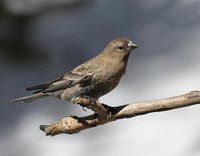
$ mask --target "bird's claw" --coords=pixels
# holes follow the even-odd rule
[[[95,105],[97,103],[96,99],[93,98],[88,96],[84,96],[85,99],[88,99],[91,104]]]

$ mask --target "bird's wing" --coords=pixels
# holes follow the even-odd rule
[[[77,85],[75,84],[80,84],[80,86],[85,86],[90,84],[90,81],[95,73],[100,71],[103,70],[99,67],[103,64],[99,61],[98,63],[97,60],[94,58],[80,65],[75,68],[69,73],[68,73],[61,77],[56,79],[53,81],[38,85],[31,87],[25,89],[28,90],[35,90],[34,94],[35,93],[42,92],[44,93],[56,91],[65,89]]]
[[[53,81],[38,85],[31,87],[26,88],[26,90],[36,90],[35,94],[42,91],[43,93],[52,92],[69,88],[77,84],[84,85],[88,84],[92,77],[92,75],[84,74],[76,72],[71,72],[57,79],[53,80]]]

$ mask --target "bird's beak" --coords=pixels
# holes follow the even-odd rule
[[[128,44],[128,48],[129,47],[132,49],[134,49],[138,47],[138,45],[134,44],[131,40]]]

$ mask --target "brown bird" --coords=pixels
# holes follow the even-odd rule
[[[102,96],[106,94],[115,88],[118,84],[121,78],[125,73],[128,59],[131,51],[139,46],[133,43],[130,39],[126,38],[118,38],[108,43],[103,51],[98,55],[90,60],[78,66],[68,73],[59,78],[49,82],[39,85],[27,88],[25,89],[28,91],[34,91],[32,95],[12,100],[12,102],[22,101],[26,102],[30,102],[37,99],[48,96],[52,96],[60,98],[60,99],[73,102],[77,98],[82,97],[86,97],[90,98],[94,100],[98,100]]]

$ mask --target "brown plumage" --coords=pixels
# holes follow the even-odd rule
[[[118,84],[123,74],[125,73],[128,59],[131,51],[139,46],[133,43],[130,39],[124,38],[118,38],[108,43],[103,51],[98,55],[90,60],[80,65],[75,68],[70,72],[59,78],[53,81],[49,82],[39,85],[27,88],[26,90],[35,91],[32,95],[12,100],[14,102],[19,101],[30,102],[36,99],[47,96],[54,96],[67,101],[72,101],[76,98],[82,96],[86,96],[98,100],[102,96],[106,94],[115,88]]]

